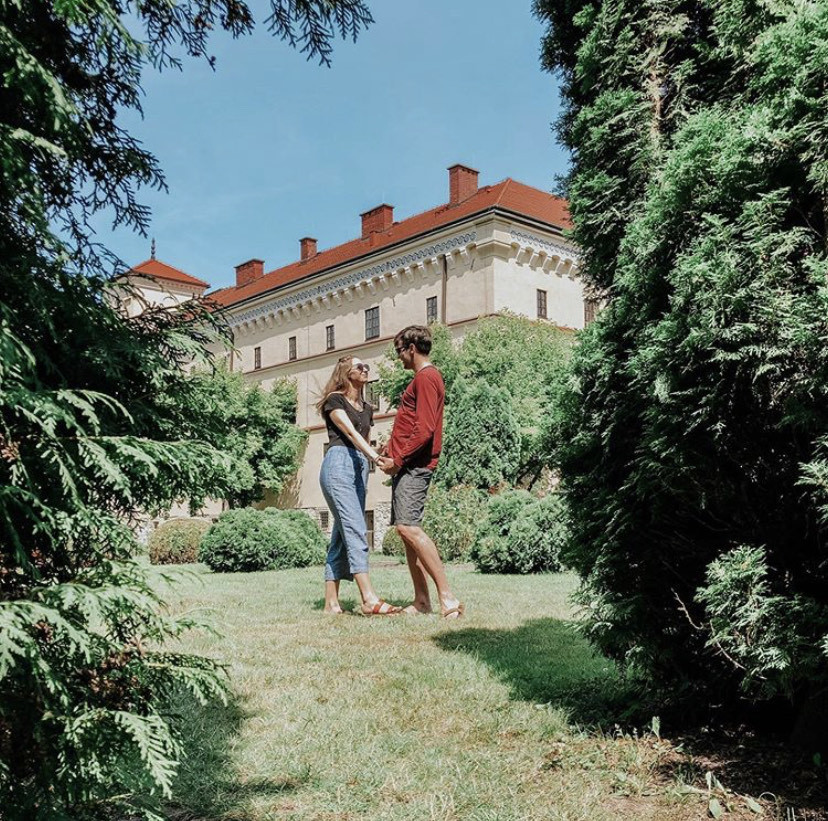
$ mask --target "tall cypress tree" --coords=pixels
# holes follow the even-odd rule
[[[565,109],[556,127],[574,157],[567,188],[586,280],[608,303],[599,320],[583,334],[568,380],[559,391],[550,430],[568,496],[573,534],[568,561],[582,575],[592,637],[605,652],[632,665],[658,683],[732,696],[804,698],[827,677],[828,573],[825,438],[828,433],[828,289],[826,283],[828,168],[828,4],[821,2],[630,0],[536,0],[535,11],[548,25],[543,64],[561,77]]]

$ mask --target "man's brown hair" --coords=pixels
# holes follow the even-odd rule
[[[432,347],[432,342],[431,331],[427,326],[411,325],[398,332],[394,339],[394,345],[397,350],[408,348],[413,343],[417,351],[424,355],[428,355]]]

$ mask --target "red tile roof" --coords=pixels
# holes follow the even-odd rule
[[[229,286],[208,295],[220,305],[230,306],[266,292],[300,280],[311,275],[341,265],[400,242],[439,228],[453,222],[496,207],[517,213],[562,229],[571,227],[567,201],[508,178],[494,185],[482,187],[473,195],[457,205],[446,204],[395,223],[387,230],[356,239],[320,252],[308,260],[298,261],[266,273],[260,278],[241,286]]]
[[[132,268],[129,273],[143,274],[158,279],[185,284],[206,289],[210,284],[192,276],[180,270],[155,259],[150,259]]]

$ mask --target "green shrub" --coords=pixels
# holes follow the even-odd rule
[[[198,561],[198,553],[203,535],[209,528],[211,524],[208,520],[191,518],[192,519],[174,519],[163,522],[151,533],[147,544],[149,557],[152,564],[170,564],[193,563]]]
[[[525,574],[537,572],[557,571],[561,569],[560,552],[567,534],[561,497],[556,493],[537,499],[526,491],[512,490],[490,498],[485,516],[477,530],[470,554],[477,568],[483,573],[514,573]]]
[[[430,490],[427,499],[423,527],[434,541],[444,561],[463,561],[468,560],[471,547],[474,541],[476,531],[485,509],[484,497],[476,488],[460,485],[447,489],[435,483]]]
[[[404,544],[401,539],[394,526],[390,526],[383,537],[382,548],[382,552],[387,555],[398,556],[404,558],[406,554]]]
[[[424,513],[423,528],[435,543],[441,556],[444,561],[465,561],[469,559],[469,553],[480,519],[484,515],[485,507],[483,495],[474,488],[466,486],[458,486],[448,489],[434,483],[429,491]],[[384,554],[405,557],[405,547],[394,526],[390,526],[383,539],[382,548]]]
[[[308,516],[300,511],[284,511],[272,508],[261,510],[243,508],[225,512],[207,532],[202,541],[199,558],[213,570],[219,572],[240,572],[301,567],[323,562],[325,540],[320,530]]]

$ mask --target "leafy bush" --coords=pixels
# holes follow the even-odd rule
[[[512,490],[490,498],[485,517],[478,528],[470,555],[478,569],[485,573],[515,573],[524,574],[561,570],[560,553],[567,536],[562,499],[558,494],[550,494],[542,498],[535,498],[526,491]]]
[[[801,640],[803,632],[820,623],[825,624],[826,612],[807,597],[782,595],[773,590],[765,548],[750,546],[739,546],[719,557],[707,567],[705,586],[699,589],[695,598],[704,608],[709,633],[707,643],[712,650],[726,655],[742,672],[740,686],[747,694],[764,698],[793,690],[797,679],[816,678],[823,664],[817,649],[825,637],[812,630],[808,641]]]
[[[395,527],[391,525],[387,530],[383,538],[382,547],[382,552],[386,555],[396,556],[404,558],[406,555],[405,546]]]
[[[207,532],[202,541],[199,558],[213,570],[219,572],[241,572],[302,567],[321,562],[324,558],[325,538],[318,526],[302,511],[284,511],[272,508],[261,510],[242,508],[225,512]]]
[[[460,485],[448,489],[434,482],[429,491],[426,504],[423,526],[427,533],[434,541],[444,561],[468,561],[470,549],[479,523],[485,509],[484,497],[476,488]]]
[[[209,528],[211,524],[208,520],[192,518],[190,519],[174,519],[160,523],[150,535],[147,546],[150,560],[153,564],[170,564],[193,563],[198,561],[198,553],[203,535]]]
[[[463,486],[459,486],[448,489],[434,483],[429,491],[424,512],[423,528],[435,543],[443,561],[468,561],[471,546],[481,517],[485,508],[484,499],[481,493],[474,488]],[[390,526],[383,539],[382,548],[384,554],[405,557],[405,547],[394,526]]]

